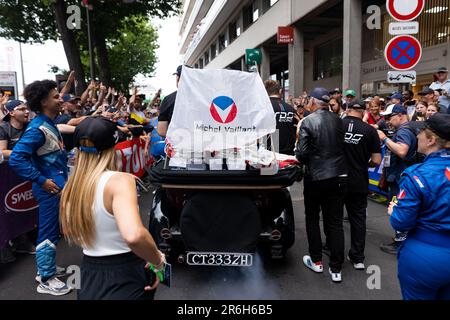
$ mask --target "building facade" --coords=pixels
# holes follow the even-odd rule
[[[263,56],[259,72],[264,80],[269,78],[281,80],[287,94],[297,97],[317,86],[328,88],[340,87],[344,89],[352,88],[362,96],[375,94],[386,95],[392,92],[406,88],[405,85],[392,85],[387,83],[387,73],[390,69],[384,59],[384,49],[389,40],[393,38],[388,32],[389,23],[393,21],[386,10],[386,0],[185,0],[180,27],[180,52],[184,58],[184,63],[196,68],[227,68],[239,70],[247,70],[245,63],[245,49],[260,48]],[[420,30],[417,36],[424,49],[421,61],[414,69],[418,75],[417,83],[409,87],[416,93],[434,81],[434,72],[440,67],[450,67],[450,5],[448,0],[428,0],[424,11],[418,19]],[[277,31],[279,26],[290,26],[294,28],[294,43],[287,45],[277,45]],[[379,19],[380,27],[373,29],[374,13],[379,8],[381,14]]]

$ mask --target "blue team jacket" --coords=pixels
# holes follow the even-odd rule
[[[450,235],[450,150],[442,150],[429,155],[425,160],[424,163],[412,166],[404,171],[400,183],[400,193],[398,196],[398,204],[394,209],[393,213],[390,219],[391,224],[395,230],[403,232],[414,231],[436,232]]]
[[[47,179],[52,179],[62,190],[67,180],[68,173],[67,164],[67,156],[64,147],[62,137],[53,120],[43,114],[39,114],[28,126],[22,137],[14,147],[9,160],[9,165],[17,175],[28,181],[32,181],[34,186],[42,186]]]

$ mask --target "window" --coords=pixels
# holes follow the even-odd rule
[[[199,64],[197,62],[195,65],[195,69],[199,69]]]
[[[244,31],[246,30],[252,25],[253,21],[254,10],[253,9],[253,3],[248,6],[244,8],[243,13],[243,17]]]
[[[202,69],[203,69],[204,65],[203,59],[199,59],[199,68]]]
[[[274,4],[278,2],[278,0],[263,0],[262,2],[262,6],[263,14],[265,14]]]
[[[314,80],[318,80],[322,79],[329,78],[342,74],[343,48],[343,39],[342,38],[330,41],[321,45],[316,47],[314,51]]]
[[[239,36],[238,32],[237,23],[236,21],[232,23],[230,23],[229,28],[229,33],[230,43],[231,43]],[[239,28],[239,32],[240,34],[240,30]]]
[[[216,44],[212,44],[214,45],[211,45],[211,60],[213,60],[217,55],[217,48]]]
[[[218,44],[219,42],[219,53],[226,49],[228,45],[228,43],[226,37],[226,35],[224,34],[220,36],[219,39]]]
[[[253,8],[253,17],[252,21],[253,23],[257,21],[259,17],[259,10],[255,5]]]
[[[206,52],[205,54],[204,63],[206,67],[209,63],[210,61],[210,56],[209,52]]]

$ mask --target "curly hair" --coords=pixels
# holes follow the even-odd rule
[[[50,92],[54,89],[57,89],[57,85],[55,81],[49,80],[44,80],[40,81],[36,81],[28,85],[24,90],[24,96],[27,101],[27,103],[31,110],[35,112],[41,112],[41,102],[48,97]]]

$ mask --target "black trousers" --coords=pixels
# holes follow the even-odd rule
[[[351,228],[351,248],[349,252],[349,256],[353,262],[358,263],[363,263],[365,259],[364,250],[365,250],[366,228],[367,204],[367,193],[356,193],[350,192],[346,194],[345,201],[345,205],[348,215],[349,221]]]
[[[153,300],[155,291],[144,291],[144,287],[153,285],[154,279],[154,273],[144,268],[146,264],[141,258],[137,257],[133,252],[113,256],[95,257],[83,256],[81,268],[81,287],[78,291],[78,300]]]
[[[317,262],[322,261],[322,243],[320,227],[320,211],[322,210],[324,229],[327,235],[327,241],[331,252],[330,261],[330,267],[333,272],[339,272],[344,262],[344,247],[343,212],[344,202],[347,186],[347,178],[339,178],[335,178],[319,181],[310,181],[305,178],[304,187],[306,228],[309,246],[309,252],[313,262]]]

